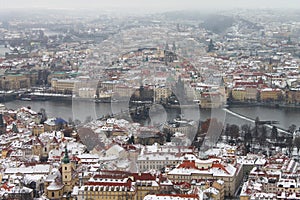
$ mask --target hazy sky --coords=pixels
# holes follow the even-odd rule
[[[193,9],[193,10],[213,8],[219,9],[238,8],[300,8],[300,0],[0,0],[0,9],[15,8],[41,8],[82,9],[82,8],[87,9],[95,8],[99,9],[120,8],[128,9],[155,10],[178,10]]]

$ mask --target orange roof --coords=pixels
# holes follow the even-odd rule
[[[227,168],[223,167],[225,166],[220,163],[213,163],[212,166],[213,167],[221,169],[227,173],[227,174],[231,174],[225,169]]]
[[[197,168],[194,161],[184,160],[179,166],[179,168],[192,168],[197,169]]]

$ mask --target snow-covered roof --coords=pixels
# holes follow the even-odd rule
[[[62,188],[65,186],[54,181],[52,182],[51,182],[49,186],[48,185],[47,190],[54,191],[62,189]]]
[[[156,194],[158,195],[146,195],[144,198],[144,200],[191,200],[193,199],[202,200],[202,198],[199,198],[199,196],[195,194],[164,194],[166,195],[160,194]]]
[[[51,166],[47,164],[38,164],[38,165],[26,167],[11,168],[7,168],[4,173],[5,174],[15,174],[19,173],[26,174],[48,174],[50,172]]]

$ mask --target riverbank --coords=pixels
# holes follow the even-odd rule
[[[300,109],[300,104],[298,105],[293,104],[277,103],[258,102],[228,102],[228,104],[227,104],[229,108],[234,107],[257,107],[257,106],[273,108],[293,108]]]
[[[222,109],[227,113],[228,113],[237,117],[241,119],[243,119],[252,123],[255,124],[255,119],[253,119],[249,117],[235,112],[227,108]],[[277,127],[277,130],[282,133],[285,134],[290,135],[293,133],[288,132],[288,130],[278,127],[275,125],[267,124],[265,124],[263,125],[270,129],[272,129],[273,126]]]
[[[1,103],[6,102],[12,101],[16,99],[17,98],[17,94],[12,92],[7,92],[3,93],[0,93],[0,101]]]

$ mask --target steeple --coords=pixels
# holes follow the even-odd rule
[[[67,146],[65,146],[65,154],[63,159],[62,160],[63,163],[66,164],[70,163],[70,160],[68,154]]]

